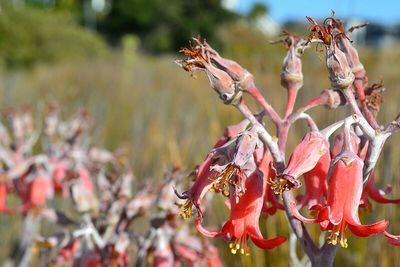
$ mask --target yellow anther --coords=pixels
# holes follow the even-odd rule
[[[231,165],[230,165],[225,168],[215,180],[212,184],[212,188],[213,192],[221,192],[224,196],[228,197],[229,195],[229,185],[231,177],[237,174],[238,170],[235,166]]]
[[[274,194],[279,195],[281,200],[283,199],[283,193],[284,191],[288,191],[290,189],[288,186],[287,180],[282,178],[275,180],[273,178],[269,178],[268,184],[269,184],[274,193]]]
[[[231,253],[234,254],[236,254],[237,250],[235,249],[231,249]]]
[[[245,249],[243,248],[242,249],[241,247],[240,252],[243,256],[245,253]]]
[[[185,203],[181,204],[178,204],[179,210],[177,215],[182,218],[184,219],[188,219],[192,217],[193,213],[192,209],[193,205],[191,201],[190,200],[186,200]]]
[[[347,238],[342,238],[341,237],[340,242],[341,247],[346,248],[348,247],[347,240]]]
[[[229,244],[229,248],[231,249],[236,245],[232,242],[230,243]]]

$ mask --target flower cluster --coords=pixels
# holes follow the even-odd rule
[[[245,118],[242,122],[227,128],[224,134],[194,173],[194,184],[186,191],[176,195],[185,201],[180,207],[179,216],[189,219],[194,213],[193,205],[197,213],[195,224],[199,232],[208,237],[224,237],[228,242],[232,253],[250,254],[247,239],[251,239],[256,246],[265,249],[271,249],[283,243],[286,237],[264,239],[261,233],[259,222],[262,212],[273,216],[277,210],[285,210],[293,231],[314,266],[332,265],[338,243],[343,247],[348,247],[347,235],[349,231],[358,236],[364,237],[376,234],[385,234],[391,244],[399,245],[400,238],[385,231],[389,223],[384,219],[371,224],[362,224],[359,217],[359,209],[372,210],[371,199],[379,203],[400,203],[399,199],[388,198],[391,187],[381,191],[375,184],[375,167],[384,143],[400,126],[400,116],[386,126],[380,125],[376,118],[382,99],[379,94],[383,85],[376,84],[368,86],[366,73],[349,36],[352,31],[365,25],[355,26],[346,31],[343,22],[335,17],[333,12],[320,26],[313,18],[306,17],[311,24],[309,37],[304,39],[285,31],[283,39],[273,43],[284,43],[287,51],[281,75],[281,84],[288,92],[285,115],[281,117],[258,90],[250,73],[234,61],[222,57],[204,41],[195,37],[193,46],[180,50],[186,58],[175,61],[185,70],[191,72],[204,71],[213,87],[225,104],[230,104],[239,110]],[[321,95],[305,103],[299,109],[293,110],[298,91],[303,85],[301,55],[313,42],[324,48],[328,76],[331,82],[331,88],[323,91]],[[231,214],[220,231],[214,232],[203,228],[205,213],[202,202],[207,192],[221,193]],[[321,130],[307,111],[318,106],[325,106],[331,109],[348,106],[352,109],[349,116]],[[286,144],[291,124],[300,119],[307,123],[309,130],[291,153],[286,164]],[[327,231],[326,244],[319,248],[310,237],[304,224],[318,223],[322,231]],[[261,112],[255,113],[247,106],[243,97],[246,92],[263,108]],[[268,117],[276,128],[274,135],[270,134],[264,124],[264,117]],[[313,218],[307,219],[299,212],[303,209],[307,209]],[[296,190],[304,185],[304,194],[299,194]],[[331,138],[338,129],[342,129],[335,138]]]

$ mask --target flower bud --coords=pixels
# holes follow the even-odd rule
[[[354,79],[354,75],[350,66],[346,58],[346,55],[336,46],[335,42],[331,42],[331,44],[327,47],[326,54],[326,61],[327,67],[329,74],[329,78],[331,82],[331,86],[335,89],[345,89],[353,83]]]
[[[304,40],[292,35],[288,35],[287,39],[284,41],[288,47],[288,51],[286,57],[284,58],[282,71],[281,74],[281,85],[286,88],[293,87],[299,89],[303,84],[302,63],[300,57],[302,51],[305,43]]]
[[[234,98],[236,94],[235,93],[235,85],[231,77],[225,72],[217,68],[210,64],[206,63],[205,65],[204,63],[205,68],[205,72],[210,82],[211,87],[217,92],[220,98],[225,104],[229,104]]]
[[[204,39],[203,42],[199,39],[198,38],[194,38],[199,48],[200,49],[207,52],[210,59],[213,64],[214,64],[220,69],[224,71],[236,82],[240,82],[244,80],[248,74],[248,71],[241,66],[235,61],[221,57],[218,52],[211,47]]]
[[[365,72],[364,66],[363,65],[360,61],[357,50],[356,49],[351,43],[349,39],[344,36],[340,36],[340,38],[338,38],[337,44],[339,48],[345,55],[349,65],[351,69],[354,74],[358,72]]]
[[[337,108],[339,106],[344,105],[347,103],[345,98],[341,96],[341,94],[336,90],[330,90],[326,89],[322,91],[320,95],[321,99],[321,101],[325,107],[333,109]]]

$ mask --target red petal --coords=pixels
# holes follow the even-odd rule
[[[356,225],[348,224],[348,226],[352,233],[356,235],[361,237],[365,237],[370,236],[370,235],[379,233],[384,232],[384,231],[387,227],[389,224],[389,222],[385,220],[382,220],[373,224],[367,225]]]
[[[297,219],[303,222],[308,223],[317,223],[321,220],[317,219],[310,219],[306,218],[299,213],[299,211],[298,211],[295,203],[291,203],[290,207],[291,215]]]
[[[400,199],[389,199],[384,197],[385,193],[384,193],[379,189],[377,187],[374,181],[375,176],[373,171],[371,174],[371,175],[368,180],[365,190],[371,198],[375,201],[379,203],[385,203],[383,204],[390,203],[396,203],[394,204],[400,203]]]
[[[252,240],[254,244],[260,248],[265,249],[271,249],[276,247],[280,245],[286,241],[288,239],[285,237],[277,237],[270,239],[264,239],[261,234],[254,228],[252,227],[248,227],[247,230],[248,235],[249,235]]]
[[[206,229],[201,225],[201,221],[200,220],[196,220],[195,223],[196,229],[202,234],[207,237],[209,237],[213,238],[221,236],[223,234],[220,232],[212,232]]]
[[[282,174],[285,177],[292,177],[292,179],[296,179],[303,174],[313,169],[323,155],[325,155],[329,150],[329,142],[323,135],[318,132],[311,132],[306,134],[300,144],[296,146],[289,160],[288,164],[286,168]]]
[[[389,238],[388,242],[393,245],[396,246],[400,246],[400,234],[399,236],[393,235],[385,231],[384,230],[384,235],[388,238]]]

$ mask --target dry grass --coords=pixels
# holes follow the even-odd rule
[[[105,57],[90,61],[74,62],[51,66],[46,65],[38,66],[29,71],[0,72],[0,102],[2,107],[24,104],[31,104],[39,109],[47,102],[56,101],[62,104],[66,114],[73,113],[78,107],[85,106],[95,118],[94,143],[112,149],[122,146],[129,149],[132,163],[137,177],[141,179],[159,179],[164,169],[172,164],[185,166],[189,169],[199,163],[222,132],[225,125],[240,121],[241,117],[232,107],[224,106],[209,87],[205,78],[201,75],[196,81],[174,65],[172,57],[155,58],[121,52],[115,52]],[[400,50],[397,48],[380,52],[364,51],[361,55],[369,74],[370,81],[378,81],[381,74],[385,76],[385,84],[388,89],[385,93],[386,102],[380,114],[381,122],[389,122],[400,110],[398,103],[400,98],[399,73]],[[282,112],[286,92],[280,87],[278,78],[284,51],[281,47],[271,47],[264,50],[255,57],[247,58],[239,55],[240,50],[230,49],[230,56],[237,59],[255,75],[258,84],[263,90],[268,100]],[[367,238],[350,237],[348,249],[339,249],[336,263],[348,266],[392,266],[400,263],[399,248],[388,245],[382,236]],[[227,266],[287,266],[288,246],[284,245],[277,249],[266,252],[254,248],[251,258],[230,255],[225,243],[221,240],[216,240]],[[318,94],[321,90],[329,85],[323,62],[318,59],[318,55],[311,49],[305,56],[304,64],[305,84],[300,93],[299,102],[303,102]],[[387,145],[380,160],[379,178],[382,185],[389,183],[394,184],[394,196],[400,197],[399,183],[400,171],[398,167],[400,163],[399,133]],[[3,248],[0,259],[10,250],[10,240],[14,239],[19,231],[19,222],[11,218],[0,215],[0,244]],[[374,205],[375,213],[364,215],[363,222],[372,222],[378,219],[386,218],[391,220],[390,231],[400,234],[400,227],[396,223],[399,219],[399,207]],[[347,108],[342,108],[337,112],[318,108],[311,113],[322,127],[349,113]],[[267,219],[268,236],[287,233],[287,226],[284,214]],[[289,151],[304,133],[304,125],[297,125],[292,130]],[[214,211],[207,211],[214,221],[223,222],[224,214],[216,211],[223,207],[219,204]]]

